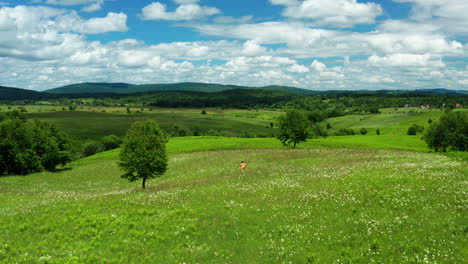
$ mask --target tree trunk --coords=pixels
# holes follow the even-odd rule
[[[297,142],[295,140],[294,142],[293,149],[296,147]]]
[[[145,183],[147,178],[145,177],[143,177],[142,184],[142,188],[145,189]]]

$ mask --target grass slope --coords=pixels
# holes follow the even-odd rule
[[[170,159],[168,172],[162,177],[151,181],[147,190],[141,191],[139,182],[129,183],[118,177],[121,173],[116,162],[116,152],[105,153],[76,162],[72,168],[54,173],[46,172],[23,177],[0,177],[0,262],[9,263],[278,263],[462,263],[467,257],[466,233],[468,220],[466,202],[466,178],[468,174],[467,163],[461,160],[433,154],[394,150],[340,149],[247,149],[192,152],[198,145],[201,150],[228,144],[228,139],[196,139],[172,139],[169,145]],[[266,139],[246,139],[243,149],[262,145]],[[241,159],[247,161],[248,169],[244,174],[237,169]]]
[[[381,134],[406,135],[408,128],[414,124],[428,127],[428,120],[431,119],[434,121],[438,120],[443,113],[442,111],[434,110],[435,111],[420,110],[413,108],[411,109],[399,109],[395,110],[391,109],[384,109],[382,114],[362,115],[349,115],[327,119],[324,123],[329,123],[332,128],[332,132],[342,128],[350,128],[358,131],[360,128],[364,128],[368,129],[368,133],[375,135],[378,128],[380,130]]]
[[[107,113],[82,111],[63,111],[26,114],[30,118],[38,119],[50,122],[67,132],[75,138],[84,139],[95,139],[112,134],[123,136],[131,125],[136,121],[151,119],[156,120],[162,128],[168,131],[175,125],[188,130],[192,131],[197,127],[200,131],[205,133],[211,129],[218,131],[222,131],[228,135],[239,135],[247,133],[253,136],[258,135],[272,136],[276,130],[268,127],[271,120],[276,113],[260,112],[256,112],[249,116],[248,112],[221,112],[223,113],[210,112],[206,115],[201,115],[200,110],[192,111],[155,111],[151,112],[147,111],[142,114]]]

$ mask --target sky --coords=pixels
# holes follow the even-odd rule
[[[0,0],[0,85],[41,91],[73,83],[90,82],[123,82],[135,84],[191,82],[229,84],[248,86],[284,85],[314,90],[359,90],[443,88],[468,91],[468,1],[464,0],[206,0],[162,0],[156,1],[136,0]]]

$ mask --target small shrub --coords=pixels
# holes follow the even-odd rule
[[[347,128],[342,128],[340,129],[333,134],[336,136],[340,136],[355,135],[355,131],[351,129]]]
[[[104,137],[102,140],[102,145],[105,151],[118,148],[122,143],[123,140],[119,137],[115,135],[111,135]]]
[[[202,115],[206,115],[208,113],[204,110],[202,110],[201,113]]]
[[[380,135],[380,129],[377,129],[376,132],[377,135]]]
[[[361,136],[362,135],[366,135],[368,132],[366,128],[361,128],[360,131]]]
[[[407,135],[415,135],[419,132],[420,132],[424,131],[424,127],[420,126],[416,124],[413,124],[412,126],[408,128],[407,133]]]
[[[106,151],[102,143],[98,142],[92,142],[85,145],[84,149],[82,153],[82,157],[86,157],[91,156],[100,152]]]

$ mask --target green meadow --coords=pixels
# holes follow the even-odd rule
[[[184,129],[189,136],[196,130],[203,134],[208,134],[230,136],[242,136],[253,137],[258,136],[267,137],[271,137],[276,133],[276,129],[270,127],[270,123],[276,121],[275,117],[281,114],[281,112],[229,110],[208,109],[206,114],[202,115],[200,109],[176,109],[172,110],[162,109],[155,109],[151,111],[147,109],[141,112],[140,108],[132,110],[130,114],[120,111],[112,112],[112,107],[109,112],[95,111],[54,111],[26,113],[27,117],[50,122],[68,133],[75,138],[82,140],[97,139],[112,134],[123,136],[131,125],[135,122],[150,119],[157,121],[164,130],[169,131],[176,125],[181,129]]]
[[[463,263],[467,256],[467,234],[466,179],[468,168],[466,159],[428,153],[421,143],[415,150],[403,150],[417,141],[408,136],[401,136],[399,140],[389,141],[390,136],[351,136],[329,138],[322,140],[311,140],[295,149],[282,148],[274,138],[241,138],[191,137],[173,138],[168,142],[169,169],[162,177],[149,181],[147,189],[142,191],[139,182],[131,183],[119,177],[122,173],[117,164],[119,150],[101,153],[75,162],[54,172],[44,172],[22,177],[0,177],[0,263]],[[247,171],[241,173],[238,167],[241,160],[247,161]]]
[[[0,177],[0,263],[464,263],[468,257],[468,220],[467,193],[468,157],[465,152],[432,153],[421,139],[421,134],[414,136],[405,135],[408,127],[414,124],[427,127],[429,119],[437,120],[443,112],[403,109],[381,109],[382,114],[351,115],[327,119],[322,124],[330,123],[329,135],[340,128],[367,129],[368,135],[338,136],[306,140],[295,149],[284,148],[273,136],[276,132],[276,119],[282,112],[227,109],[207,109],[203,116],[200,109],[165,109],[131,108],[129,114],[124,107],[90,107],[67,112],[50,106],[27,106],[27,117],[49,121],[70,134],[73,139],[81,141],[96,140],[111,134],[122,136],[134,121],[154,119],[167,131],[176,125],[189,131],[197,126],[202,132],[215,131],[224,136],[199,136],[171,137],[167,145],[169,158],[168,171],[161,177],[147,182],[147,190],[141,190],[141,182],[130,182],[119,177],[124,173],[118,166],[119,148],[78,160],[54,171],[21,176]],[[245,173],[238,169],[242,160],[248,164]],[[378,128],[382,135],[375,135]]]
[[[329,123],[332,128],[331,131],[335,131],[341,128],[350,128],[358,131],[361,128],[365,128],[368,130],[368,134],[376,135],[376,130],[379,129],[381,134],[400,135],[406,135],[408,128],[414,124],[421,126],[428,126],[428,121],[430,120],[434,121],[439,119],[443,112],[439,110],[424,110],[413,108],[409,109],[399,108],[395,109],[382,109],[380,114],[354,115],[349,115],[328,119],[322,123]]]

